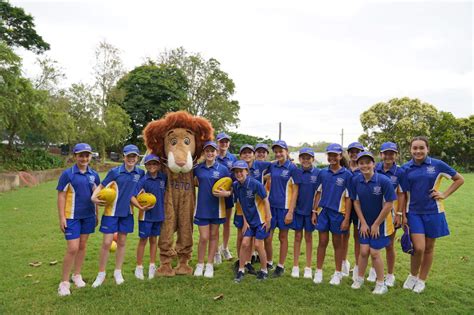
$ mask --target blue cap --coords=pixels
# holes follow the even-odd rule
[[[258,143],[257,145],[256,143],[255,150],[255,151],[261,148],[267,151],[268,152],[269,152],[269,148],[267,144],[263,143]]]
[[[236,169],[248,169],[248,165],[245,161],[241,160],[238,160],[234,162],[231,169],[233,170]]]
[[[239,154],[242,153],[243,150],[245,149],[249,149],[253,152],[255,152],[255,150],[253,146],[248,144],[243,144],[245,145],[242,145],[239,151]]]
[[[134,154],[139,155],[140,152],[139,151],[138,147],[132,144],[128,145],[126,145],[123,149],[123,153],[125,156],[130,154]]]
[[[148,163],[150,161],[158,161],[158,162],[160,161],[159,157],[154,154],[149,154],[145,156],[144,160],[144,164]]]
[[[217,150],[218,148],[217,144],[213,141],[208,141],[204,143],[203,148],[204,149],[209,146],[210,146]]]
[[[223,132],[222,132],[218,134],[216,138],[217,141],[222,141],[220,140],[226,139],[231,140],[231,137],[225,133]]]
[[[279,140],[275,141],[272,145],[272,150],[273,150],[275,146],[281,147],[282,148],[288,150],[288,148],[286,142],[282,140]]]
[[[412,241],[408,225],[404,225],[403,228],[404,232],[400,240],[402,251],[411,255],[415,254],[414,253],[414,250]]]
[[[86,143],[79,143],[74,146],[73,153],[75,154],[83,152],[87,152],[92,153],[92,149],[90,145]]]
[[[342,146],[336,143],[331,143],[333,144],[328,145],[326,149],[326,152],[329,153],[333,153],[342,154],[343,150]]]
[[[311,148],[305,147],[301,149],[300,148],[299,155],[300,157],[303,154],[307,154],[313,157],[314,157],[314,150]]]
[[[386,142],[381,145],[381,147],[380,152],[391,151],[397,152],[398,154],[398,148],[396,143],[390,142]]]
[[[357,156],[357,162],[360,158],[364,157],[368,157],[372,159],[372,161],[376,162],[375,161],[375,159],[372,153],[368,151],[364,151],[360,152]]]
[[[364,151],[365,149],[363,145],[361,143],[357,142],[352,142],[354,143],[349,144],[347,150],[349,150],[353,148],[354,148]]]

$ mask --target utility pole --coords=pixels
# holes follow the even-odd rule
[[[341,132],[340,136],[341,134],[341,146],[344,147],[343,142],[344,144],[344,129],[342,128]]]
[[[279,122],[279,138],[277,139],[281,140],[281,122]]]

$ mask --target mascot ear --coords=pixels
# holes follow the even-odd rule
[[[156,154],[161,157],[164,152],[164,140],[161,135],[165,132],[164,128],[167,126],[160,120],[156,120],[158,121],[153,121],[148,124],[145,128],[143,132],[144,142],[147,148],[151,150],[152,153]]]
[[[196,145],[196,149],[195,156],[200,157],[202,153],[202,147],[204,143],[204,142],[213,140],[213,138],[214,130],[211,124],[207,119],[200,117],[194,117],[193,128],[195,132],[196,136],[195,135]]]

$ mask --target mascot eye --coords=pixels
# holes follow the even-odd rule
[[[170,144],[173,145],[173,146],[177,144],[177,142],[178,142],[176,138],[174,138],[170,140]]]
[[[191,143],[190,139],[189,138],[185,138],[184,141],[185,144],[188,145]]]

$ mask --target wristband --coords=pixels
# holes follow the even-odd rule
[[[313,209],[312,212],[317,214],[319,212],[315,209]]]
[[[402,216],[404,214],[401,212],[397,212],[397,216],[398,215]]]

